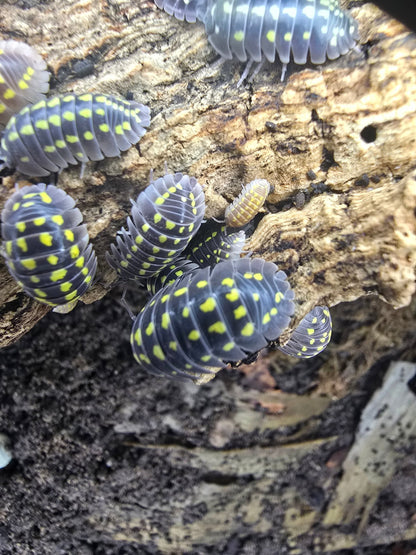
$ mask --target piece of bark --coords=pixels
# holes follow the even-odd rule
[[[380,493],[390,481],[396,469],[398,461],[403,457],[406,450],[416,439],[416,410],[415,395],[416,365],[409,362],[398,361],[391,364],[385,378],[381,389],[377,390],[361,415],[361,420],[356,435],[355,441],[343,465],[343,476],[330,502],[323,521],[324,526],[347,524],[359,520],[358,534],[365,528],[370,513]]]
[[[202,25],[179,22],[158,9],[152,1],[116,3],[70,0],[64,3],[54,0],[29,4],[5,2],[0,25],[1,36],[25,40],[44,56],[53,74],[50,94],[93,91],[123,96],[132,91],[136,99],[151,106],[153,119],[149,130],[140,143],[141,156],[134,147],[117,159],[88,164],[83,181],[79,177],[79,167],[62,171],[58,184],[77,199],[99,259],[98,283],[83,299],[88,303],[102,297],[116,277],[106,263],[104,254],[129,212],[129,200],[146,186],[151,167],[159,176],[166,161],[170,170],[190,173],[206,186],[207,216],[221,217],[227,204],[239,193],[242,184],[259,177],[268,179],[275,189],[267,203],[273,214],[266,217],[247,248],[278,263],[290,273],[290,281],[300,302],[293,325],[317,302],[325,301],[329,305],[373,292],[397,307],[407,304],[414,289],[414,217],[415,200],[413,175],[416,120],[414,101],[416,94],[416,37],[368,2],[350,12],[359,21],[362,48],[320,67],[291,67],[284,83],[279,82],[279,65],[266,64],[253,81],[236,90],[236,83],[243,68],[237,61],[215,66],[216,55],[209,45]],[[15,340],[33,326],[46,311],[20,293],[1,262],[0,288],[2,347]],[[6,178],[0,191],[0,205],[13,190],[15,178]],[[281,233],[277,226],[284,226],[289,242],[278,242]],[[269,223],[274,235],[266,238],[260,235]],[[312,183],[306,178],[312,169],[318,178]],[[390,208],[394,218],[386,218]]]

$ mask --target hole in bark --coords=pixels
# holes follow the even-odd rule
[[[407,384],[410,390],[416,395],[416,373],[415,376],[414,376],[409,380]]]
[[[361,138],[367,143],[375,142],[375,141],[377,137],[377,130],[375,126],[371,125],[370,125],[363,128],[360,134]]]

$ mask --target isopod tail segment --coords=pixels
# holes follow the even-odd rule
[[[54,307],[59,307],[58,312],[67,312],[75,306],[76,302],[92,285],[97,267],[97,260],[89,238],[85,224],[82,224],[82,214],[75,206],[75,201],[62,190],[54,186],[41,183],[17,190],[5,204],[1,217],[2,249],[9,272],[25,293],[42,303]]]
[[[245,359],[278,338],[289,324],[294,311],[294,294],[289,285],[286,274],[278,269],[276,265],[258,258],[223,261],[211,267],[201,268],[186,274],[180,280],[161,288],[138,315],[133,324],[131,335],[131,343],[134,357],[141,367],[151,374],[179,379],[190,379],[198,384],[205,383],[229,363]]]
[[[288,355],[300,358],[310,358],[315,356],[322,352],[327,346],[331,339],[332,327],[331,315],[327,306],[317,306],[305,316],[292,334],[289,340],[283,345],[278,347],[279,350]]]

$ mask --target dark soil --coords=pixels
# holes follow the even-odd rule
[[[233,385],[248,383],[241,371],[223,371],[212,382],[199,388],[191,384],[154,378],[143,373],[132,358],[129,340],[131,322],[113,294],[90,306],[81,305],[67,316],[50,313],[23,339],[0,353],[0,428],[11,440],[13,461],[0,472],[0,554],[105,554],[160,553],[158,537],[143,536],[140,523],[128,522],[128,530],[120,526],[120,522],[142,510],[153,522],[159,534],[168,536],[174,514],[181,514],[184,525],[195,522],[207,513],[204,502],[192,507],[187,501],[195,484],[223,483],[225,491],[228,480],[167,456],[165,448],[180,447],[190,452],[197,447],[215,450],[210,441],[212,431],[219,418],[231,418],[237,401],[233,397]],[[384,358],[365,373],[347,396],[332,403],[310,439],[340,435],[339,449],[348,449],[362,409],[379,383],[390,359],[397,355],[399,346],[393,344]],[[399,472],[379,501],[369,525],[385,531],[404,515],[416,514],[415,447],[410,445]],[[206,544],[193,546],[192,553],[262,554],[289,553],[276,517],[276,532],[265,534],[242,530],[214,542],[208,535]],[[280,480],[308,492],[312,503],[324,507],[326,494],[321,492],[311,459]],[[284,444],[291,429],[271,434],[236,434],[226,445],[227,449]],[[415,541],[380,546],[375,539],[374,545],[338,553],[406,555],[416,546]],[[344,333],[343,321],[353,310],[370,313],[376,305],[367,299],[334,310],[335,341]],[[305,377],[296,381],[289,371],[276,377],[279,388],[305,394]],[[321,553],[305,544],[298,553]],[[276,498],[275,505],[268,509],[279,516],[280,499]],[[320,469],[327,454],[315,460]],[[241,478],[227,477],[235,485]],[[414,345],[410,340],[399,349]],[[173,548],[164,553],[178,553],[177,548]],[[306,373],[302,366],[299,377]]]

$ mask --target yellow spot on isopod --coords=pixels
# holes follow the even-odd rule
[[[208,332],[211,333],[217,333],[221,334],[226,332],[226,327],[223,321],[218,321],[208,327]]]
[[[14,98],[16,94],[12,89],[8,88],[4,93],[3,96],[5,99],[9,99]]]
[[[198,330],[193,330],[188,334],[188,338],[192,341],[195,341],[199,339],[200,338],[200,334]]]
[[[187,291],[187,287],[183,287],[174,292],[174,296],[177,297],[178,297],[186,293]]]
[[[275,39],[275,31],[271,30],[267,32],[266,37],[269,42],[274,43]]]
[[[48,121],[53,125],[56,127],[60,127],[61,125],[61,119],[59,115],[55,114],[49,116]]]
[[[26,268],[30,270],[35,269],[36,267],[36,263],[35,259],[29,258],[27,259],[25,259],[21,260],[21,264]]]
[[[161,345],[154,345],[153,348],[153,352],[154,356],[163,361],[164,359],[165,361],[165,356],[160,346]]]
[[[241,305],[239,307],[234,310],[234,316],[236,320],[237,320],[245,316],[246,316],[247,312],[245,306]]]
[[[83,109],[78,112],[81,117],[86,118],[90,118],[92,117],[92,113],[91,109]]]
[[[134,335],[134,339],[137,345],[140,346],[142,345],[142,337],[140,328],[138,328],[135,333]]]
[[[47,294],[43,291],[37,288],[35,290],[34,288],[34,293],[35,293],[37,297],[43,298],[47,297]]]
[[[60,226],[63,225],[64,221],[62,215],[53,215],[51,218],[52,221],[56,224]]]
[[[39,235],[39,241],[44,245],[49,247],[52,246],[53,242],[53,236],[49,233],[45,232],[40,234]]]
[[[230,301],[230,302],[234,302],[238,300],[239,298],[239,293],[238,289],[234,288],[230,290],[230,292],[225,295],[226,299]]]
[[[54,107],[60,104],[60,100],[59,97],[54,97],[56,98],[53,98],[47,102],[48,107]]]
[[[63,114],[63,116],[64,120],[69,121],[74,121],[75,119],[75,114],[73,112],[69,111],[65,111]]]
[[[161,322],[162,328],[167,329],[169,329],[168,328],[170,321],[170,316],[168,312],[164,312],[162,316],[162,320]]]
[[[67,270],[63,268],[53,271],[50,275],[50,280],[54,282],[58,281],[62,279],[66,276],[67,272]]]
[[[35,122],[35,127],[39,129],[45,130],[49,128],[48,122],[47,121],[43,119],[40,119]]]
[[[70,255],[72,259],[75,259],[79,257],[80,251],[78,245],[73,245],[70,249]]]
[[[74,240],[74,234],[72,230],[66,229],[68,230],[64,230],[64,234],[66,239],[70,242],[73,242]]]
[[[214,310],[216,306],[216,302],[214,298],[212,297],[208,297],[204,303],[203,303],[199,306],[200,310],[204,312],[204,313],[213,311]]]
[[[30,124],[26,124],[28,125],[24,125],[20,130],[20,134],[25,135],[27,136],[32,135],[35,133],[33,126]]]
[[[59,257],[55,255],[51,255],[47,257],[47,259],[48,263],[52,265],[56,265],[58,262],[59,261]]]
[[[255,330],[254,325],[252,322],[248,322],[241,331],[241,335],[248,337],[253,335],[253,334]]]
[[[270,322],[271,319],[270,314],[268,311],[263,317],[262,322],[263,326],[264,325]]]

